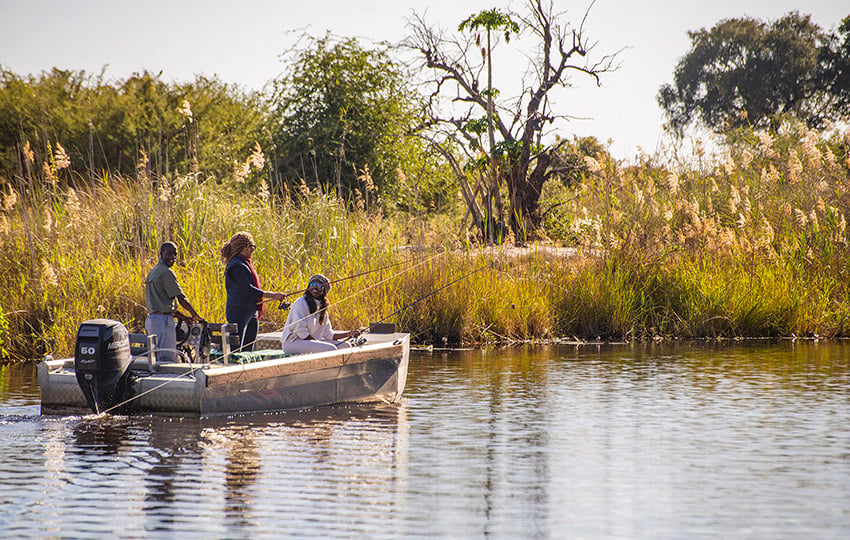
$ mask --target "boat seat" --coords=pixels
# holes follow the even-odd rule
[[[152,344],[155,349],[157,342],[157,336],[139,333],[129,333],[130,351],[133,361],[131,365],[131,369],[137,369],[154,370],[156,365],[156,355],[155,352],[152,359],[149,353],[149,349]]]
[[[238,325],[235,323],[223,324],[225,323],[208,323],[210,342],[220,348],[222,347],[222,331],[223,327],[226,327],[229,334],[229,339],[230,349],[234,350],[238,348],[240,344],[240,340],[238,332]]]

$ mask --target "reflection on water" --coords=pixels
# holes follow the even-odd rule
[[[13,538],[74,537],[333,537],[406,538],[410,537],[585,538],[836,538],[850,537],[850,347],[840,343],[751,342],[735,344],[552,346],[420,354],[412,358],[405,400],[399,405],[343,407],[298,412],[199,419],[150,416],[40,417],[34,368],[16,366],[0,371],[0,481],[0,531]]]

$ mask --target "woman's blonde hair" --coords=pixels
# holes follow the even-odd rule
[[[234,234],[227,243],[222,246],[220,250],[221,259],[226,265],[232,257],[241,252],[246,247],[254,244],[252,235],[249,232],[241,231]]]

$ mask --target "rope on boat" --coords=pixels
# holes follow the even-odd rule
[[[126,400],[104,410],[99,412],[99,414],[106,414],[135,400],[143,396],[161,388],[166,385],[185,376],[194,375],[195,372],[204,368],[208,364],[203,364],[191,369],[185,373],[180,374],[176,377],[168,379],[162,383],[145,391],[133,396]],[[191,360],[185,352],[178,349],[163,348],[156,351],[168,351],[175,352],[185,357],[191,365]]]

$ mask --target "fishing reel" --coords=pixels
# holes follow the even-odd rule
[[[206,323],[197,322],[193,323],[182,319],[178,324],[176,330],[177,348],[187,353],[192,361],[197,361],[209,354],[211,338],[211,332]]]
[[[289,309],[291,307],[291,303],[287,301],[281,301],[278,306],[278,309],[281,310]]]
[[[367,342],[366,332],[368,331],[365,329],[360,329],[356,335],[348,338],[347,340],[351,347],[357,347],[362,345]]]

